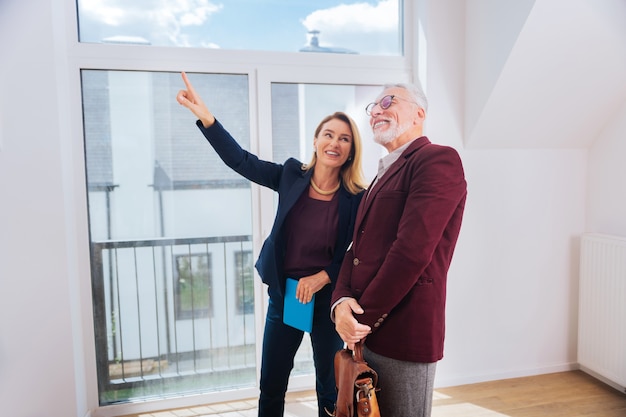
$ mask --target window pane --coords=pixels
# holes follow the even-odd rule
[[[100,401],[102,405],[150,397],[166,397],[192,392],[216,391],[256,385],[254,309],[249,279],[253,276],[252,261],[241,258],[243,253],[252,253],[252,225],[250,184],[224,165],[195,125],[195,118],[175,100],[176,92],[184,86],[178,73],[84,70],[82,76],[89,217],[92,248],[92,273]],[[248,76],[216,74],[210,75],[188,74],[196,88],[244,147],[249,146]],[[243,309],[236,307],[243,296],[246,304]]]
[[[137,1],[115,0],[78,0],[80,42],[136,43],[161,46],[217,48],[235,50],[268,50],[272,51],[350,53],[368,55],[402,55],[401,0],[276,0],[270,1],[248,0],[193,0],[182,2],[170,0]]]

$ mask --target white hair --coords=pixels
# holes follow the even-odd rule
[[[383,89],[394,88],[400,88],[404,89],[415,102],[419,107],[423,108],[426,113],[428,109],[428,102],[426,96],[420,86],[415,84],[405,83],[394,83],[392,84],[385,84]]]

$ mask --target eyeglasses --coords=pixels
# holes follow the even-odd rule
[[[394,95],[387,95],[383,97],[379,102],[373,102],[368,104],[365,109],[367,115],[371,116],[373,110],[376,105],[379,105],[381,109],[385,110],[389,108],[393,103],[394,98],[410,102],[411,103],[418,104],[414,102]]]

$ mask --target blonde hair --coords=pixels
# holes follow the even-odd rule
[[[352,146],[350,156],[341,168],[340,175],[344,187],[352,194],[356,194],[367,188],[362,169],[362,142],[359,130],[353,119],[344,112],[335,112],[321,120],[315,131],[314,137],[318,136],[322,129],[324,124],[331,120],[336,119],[343,121],[349,125],[352,135]],[[314,153],[309,163],[303,166],[303,170],[308,170],[313,169],[317,161],[317,155]]]

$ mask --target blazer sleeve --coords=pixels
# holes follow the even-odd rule
[[[196,124],[208,141],[225,164],[236,172],[249,180],[261,185],[277,191],[279,187],[284,165],[259,159],[257,156],[243,149],[230,134],[221,124],[217,119],[210,128],[205,128],[199,119]]]

